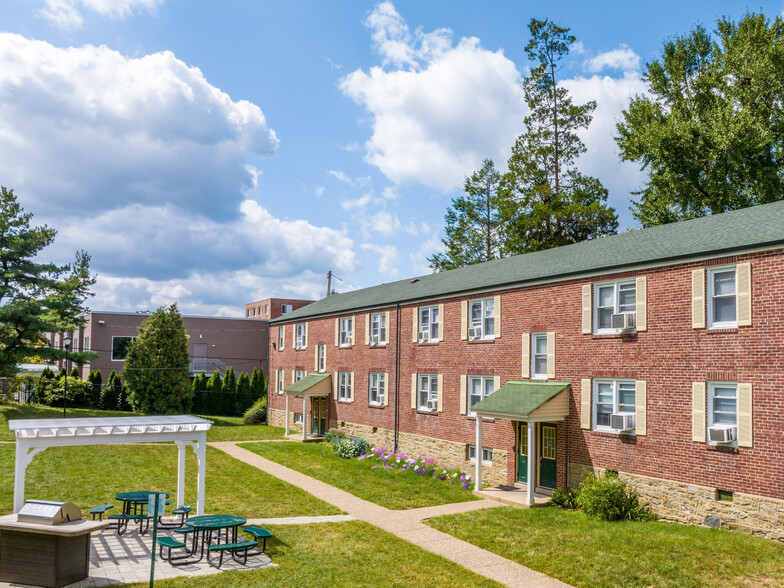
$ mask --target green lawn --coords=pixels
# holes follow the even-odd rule
[[[177,449],[173,444],[148,445],[107,445],[57,448],[49,448],[37,455],[27,469],[26,498],[72,501],[85,511],[90,507],[102,503],[112,503],[116,493],[133,490],[159,490],[171,493],[173,498],[176,491]],[[338,509],[297,488],[208,446],[205,511],[215,513],[229,513],[249,517],[273,517],[340,514]],[[0,444],[0,513],[12,512],[13,492],[14,444]],[[192,450],[188,449],[186,463],[186,502],[196,505],[196,459]]]
[[[566,511],[553,507],[522,509],[503,507],[429,519],[429,524],[435,528],[575,586],[663,586],[684,587],[717,586],[781,586],[784,581],[784,545],[748,535],[723,530],[656,522],[603,522],[588,517],[581,512]]]
[[[204,418],[214,422],[207,434],[207,441],[249,441],[279,439],[283,439],[284,435],[285,429],[281,427],[269,427],[265,425],[244,425],[241,417],[232,417],[200,415]]]
[[[277,443],[242,444],[243,447],[264,457],[334,486],[361,498],[390,509],[406,509],[475,500],[479,499],[470,492],[445,482],[426,477],[420,477],[412,472],[372,470],[369,463],[335,456],[329,443],[308,443],[283,442]]]
[[[475,574],[447,560],[363,522],[353,521],[340,523],[324,523],[316,525],[268,526],[274,537],[268,544],[268,552],[278,566],[262,570],[220,573],[216,575],[156,581],[156,586],[218,587],[233,586],[274,586],[278,588],[314,586],[364,587],[368,586],[391,587],[499,587],[499,584]]]
[[[61,418],[63,413],[63,408],[51,407],[39,405],[28,405],[12,403],[10,404],[0,404],[0,441],[14,441],[14,436],[10,431],[8,427],[8,420],[17,419],[28,419],[35,418],[40,419]],[[133,416],[135,413],[112,411],[105,411],[92,409],[66,408],[67,417],[74,418],[102,417],[111,416]]]

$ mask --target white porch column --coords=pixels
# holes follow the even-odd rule
[[[284,434],[287,438],[290,432],[289,429],[289,420],[290,416],[289,411],[289,397],[290,399],[288,392],[285,395],[285,432]]]
[[[475,490],[482,490],[482,430],[483,418],[477,414],[476,419],[476,436],[475,445],[476,449],[475,454]]]
[[[306,440],[307,432],[307,420],[308,396],[303,396],[303,414],[302,433],[302,437],[303,441]]]
[[[200,516],[204,514],[205,493],[206,471],[206,431],[199,433],[197,448],[198,468],[197,491],[197,515]]]
[[[178,459],[176,501],[174,509],[179,507],[179,506],[184,504],[185,498],[184,486],[185,464],[185,457],[186,447],[184,441],[177,441],[176,443],[178,450]]]
[[[14,500],[13,507],[13,512],[19,512],[24,503],[25,477],[27,462],[27,446],[21,439],[17,439],[15,454]]]
[[[535,498],[534,494],[535,484],[535,470],[534,465],[536,461],[534,435],[535,437],[535,423],[529,420],[527,424],[527,494],[526,501],[527,505],[531,506],[535,504]]]

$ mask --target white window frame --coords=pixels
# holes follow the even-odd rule
[[[287,314],[293,311],[293,305],[289,304],[282,304],[281,307],[281,314]]]
[[[546,380],[547,378],[547,356],[550,351],[547,346],[547,332],[541,333],[533,333],[531,337],[531,379]],[[543,355],[544,361],[544,372],[537,372],[536,367],[537,363],[536,362],[537,358],[541,358]],[[544,340],[545,344],[545,352],[542,354],[537,352],[537,342],[540,340]]]
[[[126,358],[115,359],[114,354],[114,340],[118,338],[129,339],[131,340],[131,344],[135,340],[136,336],[112,336],[112,341],[111,354],[110,352],[111,357],[111,361],[116,362],[124,362]]]
[[[372,313],[370,317],[370,337],[371,341],[376,335],[378,338],[376,345],[386,345],[387,341],[387,337],[386,312],[381,312],[379,313]]]
[[[269,316],[269,306],[270,305],[266,304],[264,306],[264,316]]]
[[[496,316],[495,299],[492,297],[488,298],[470,300],[468,304],[468,329],[479,327],[481,328],[481,336],[477,339],[482,340],[494,339],[495,335],[495,320]],[[474,309],[478,307],[480,309],[478,318],[474,318]],[[487,309],[492,304],[493,310],[492,315],[487,315]]]
[[[343,317],[339,319],[339,347],[351,347],[351,342],[353,334],[353,317]]]
[[[494,376],[476,375],[469,375],[467,379],[467,386],[466,392],[467,396],[466,400],[467,416],[472,417],[476,417],[475,413],[471,410],[473,405],[486,398],[494,392],[495,380]],[[472,394],[473,386],[473,382],[478,380],[480,382],[481,398],[475,402],[472,399],[474,395]],[[492,391],[488,393],[488,385]]]
[[[293,413],[293,422],[296,426],[296,424],[301,424],[304,422],[303,415],[302,413]]]
[[[381,372],[369,372],[369,381],[368,400],[370,405],[377,406],[384,406],[385,398],[384,399],[385,381],[385,373]]]
[[[319,344],[317,349],[318,355],[318,362],[317,371],[320,373],[324,373],[326,370],[326,344]]]
[[[90,350],[89,346],[90,338],[89,336],[84,336],[83,347],[83,351],[88,351]]]
[[[280,351],[284,349],[285,343],[285,326],[281,325],[278,330],[278,350]]]
[[[614,288],[612,314],[631,313],[636,313],[636,279],[625,279],[595,283],[593,291],[593,321],[595,334],[616,334],[622,332],[622,329],[604,328],[600,328],[599,322],[600,309],[605,307],[599,307],[600,298],[599,293],[600,289],[612,286]],[[635,294],[635,310],[621,309],[620,298],[621,287],[633,286]]]
[[[419,307],[418,312],[418,341],[421,334],[427,332],[429,336],[428,342],[433,343],[439,342],[439,326],[442,319],[440,315],[438,304],[431,306],[427,306]]]
[[[429,409],[427,405],[429,400],[438,401],[438,374],[426,374],[422,373],[417,375],[417,406],[419,411],[431,412],[435,413],[438,409]]]
[[[612,385],[612,408],[609,414],[631,414],[636,415],[637,390],[636,380],[632,379],[620,378],[616,379],[610,378],[595,378],[593,382],[592,407],[592,421],[594,430],[610,432],[617,432],[608,425],[599,425],[598,421],[599,389],[600,384],[608,384]],[[635,398],[630,410],[621,410],[619,390],[621,385],[630,385],[634,387]]]
[[[306,370],[302,369],[296,369],[295,372],[294,378],[294,382],[300,381],[301,380],[305,378],[306,374]]]
[[[296,323],[295,328],[295,349],[305,349],[306,347],[305,343],[306,341],[307,324],[303,322],[304,323]]]
[[[738,428],[738,383],[734,381],[709,381],[706,386],[707,396],[707,426],[710,427],[716,425],[732,425]],[[728,422],[716,422],[715,417],[715,413],[714,402],[716,397],[715,392],[717,388],[733,388],[735,392],[735,418],[734,423]],[[737,434],[736,441],[726,444],[722,443],[721,446],[737,447]],[[717,442],[706,441],[712,445],[717,445]]]
[[[276,376],[276,390],[277,394],[282,394],[284,390],[284,381],[285,375],[283,369],[278,369]]]
[[[492,448],[482,447],[482,464],[492,465]],[[476,462],[476,445],[468,445],[468,460],[472,462]]]
[[[351,372],[345,371],[338,372],[338,400],[342,402],[351,402],[351,388],[352,384],[351,379]]]
[[[250,315],[251,309],[247,308],[249,309],[246,309],[246,318],[250,318]]]
[[[731,265],[717,266],[707,267],[707,328],[712,329],[738,328],[738,323],[737,301],[738,297],[738,280],[737,265]],[[715,321],[714,298],[719,297],[715,295],[714,275],[718,273],[722,273],[732,271],[734,275],[735,291],[732,296],[735,300],[735,321]]]

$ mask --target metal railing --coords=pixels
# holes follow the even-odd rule
[[[211,358],[204,357],[200,358],[193,358],[190,362],[189,366],[190,374],[192,377],[204,371],[207,376],[211,375],[216,371],[218,371],[222,377],[230,366],[221,360],[216,358]]]

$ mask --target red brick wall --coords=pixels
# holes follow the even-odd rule
[[[571,382],[570,416],[558,426],[558,485],[565,485],[567,462],[784,499],[784,381],[784,253],[778,251],[594,277],[501,292],[501,338],[491,342],[469,342],[460,340],[461,302],[465,297],[427,302],[444,304],[444,339],[436,345],[412,344],[412,304],[400,308],[399,430],[469,444],[475,441],[475,420],[459,413],[460,375],[499,375],[502,383],[521,379],[521,333],[556,331],[556,381]],[[291,368],[313,371],[316,343],[327,344],[327,372],[355,371],[355,401],[351,404],[329,402],[330,418],[391,429],[394,421],[395,308],[390,307],[389,343],[384,349],[364,346],[365,314],[356,312],[356,345],[350,349],[336,349],[334,317],[309,321],[308,350],[293,351],[293,325],[287,325],[286,350],[270,352],[271,376],[278,367],[286,368],[286,385],[291,384]],[[691,441],[692,382],[714,379],[734,380],[753,383],[753,448],[726,449]],[[736,261],[752,263],[753,326],[719,332],[691,328],[691,269]],[[580,429],[581,378],[627,377],[647,381],[647,436],[618,435]],[[594,335],[581,333],[581,287],[585,284],[638,275],[647,276],[648,331],[627,335]],[[443,412],[436,415],[411,410],[411,372],[444,374]],[[484,424],[484,446],[509,451],[509,483],[515,479],[514,432],[510,421],[498,420]],[[368,371],[389,372],[390,407],[382,409],[367,406]],[[283,398],[272,395],[271,408],[284,409]],[[270,341],[277,341],[277,327],[272,326]],[[489,293],[467,298],[482,298],[493,294]]]

